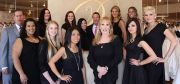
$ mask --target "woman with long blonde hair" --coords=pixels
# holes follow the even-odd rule
[[[41,73],[41,83],[44,84],[60,84],[57,82],[59,82],[58,78],[53,74],[48,65],[48,62],[51,58],[57,51],[61,46],[60,45],[59,27],[58,23],[54,21],[49,21],[47,25],[45,36],[45,40],[44,38],[40,43],[39,48],[39,65]],[[60,64],[60,62],[57,63]]]

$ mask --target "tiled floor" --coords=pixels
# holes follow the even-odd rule
[[[168,81],[170,82],[166,82],[166,84],[172,84],[172,81]],[[2,79],[0,75],[0,84],[2,84]]]
[[[165,83],[167,84],[172,84],[172,81],[168,81],[168,82]]]

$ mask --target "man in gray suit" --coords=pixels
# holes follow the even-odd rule
[[[2,71],[2,78],[3,84],[12,84],[11,79],[12,81],[11,77],[12,78],[13,67],[12,52],[12,47],[17,37],[19,37],[20,26],[23,24],[24,20],[24,15],[22,10],[15,10],[13,17],[15,24],[11,26],[4,29],[3,30],[1,36],[0,51],[0,55],[1,59],[0,59]]]

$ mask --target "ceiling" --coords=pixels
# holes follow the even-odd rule
[[[13,11],[15,9],[22,9],[25,13],[26,16],[33,17],[37,17],[40,10],[46,7],[47,7],[47,0],[0,0],[0,11],[8,11],[9,13]]]
[[[10,7],[13,7],[14,5],[14,8],[16,3],[17,8],[25,9],[30,8],[30,7],[32,3],[33,7],[37,7],[37,5],[38,3],[39,6],[38,7],[41,8],[44,6],[42,5],[48,1],[46,0],[0,0],[0,4],[2,4],[0,6],[3,8],[0,8],[0,10],[6,10]]]
[[[167,5],[167,1],[169,5],[172,4],[180,3],[180,0],[142,0],[143,6],[143,7],[148,6],[154,6],[158,5],[156,6],[161,5]],[[180,21],[180,12],[175,12],[177,13],[168,13],[168,17],[159,17],[159,19],[166,19],[168,21],[173,22],[177,21],[175,22]],[[162,15],[164,14],[157,14],[161,16]],[[166,13],[165,15],[167,15]],[[179,8],[179,10],[180,10],[180,9]]]
[[[168,4],[174,4],[180,2],[180,0],[142,0],[143,6],[152,5],[153,6],[157,4],[158,5],[162,5],[167,4],[168,1]]]

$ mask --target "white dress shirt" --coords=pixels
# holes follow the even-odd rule
[[[94,36],[97,32],[97,28],[98,26],[94,24],[93,23],[93,27],[92,29]]]
[[[19,32],[21,31],[19,30],[21,30],[19,25],[15,24],[16,27]]]

